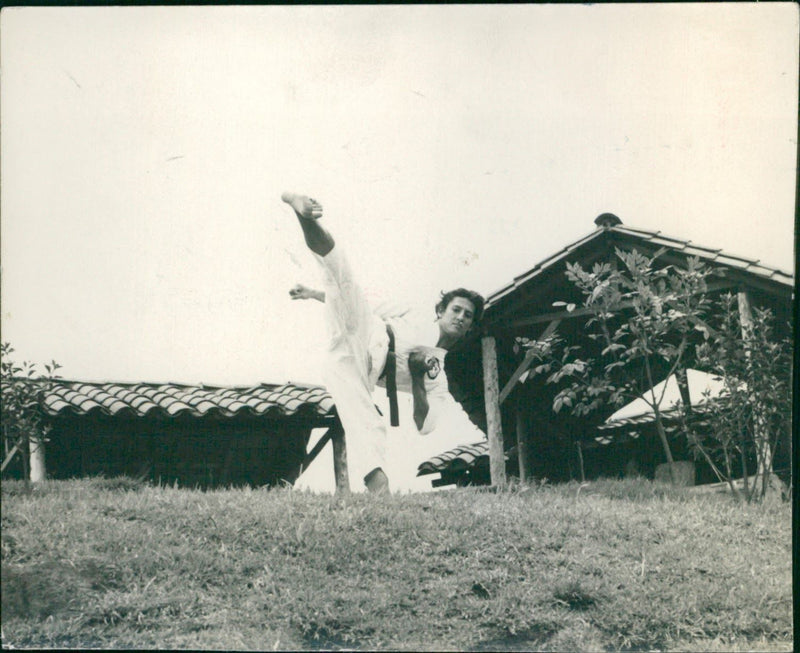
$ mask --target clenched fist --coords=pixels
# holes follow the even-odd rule
[[[408,363],[410,374],[414,377],[419,377],[425,374],[432,379],[436,378],[440,371],[440,367],[439,362],[435,355],[425,348],[421,347],[410,350]]]

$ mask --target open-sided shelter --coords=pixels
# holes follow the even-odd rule
[[[54,380],[44,394],[40,406],[50,427],[45,448],[47,475],[51,478],[67,478],[101,474],[107,476],[125,475],[150,479],[155,482],[204,487],[233,484],[269,485],[292,484],[331,438],[335,449],[340,440],[341,428],[332,399],[322,387],[293,384],[273,385],[263,384],[250,387],[212,387],[175,384],[121,383],[93,383],[77,381]],[[326,428],[325,434],[311,451],[307,451],[311,432],[317,428]]]
[[[418,475],[440,473],[442,482],[461,483],[470,473],[476,481],[488,458],[492,485],[505,482],[506,471],[519,474],[522,479],[534,477],[558,481],[580,478],[585,473],[584,446],[595,447],[598,427],[612,414],[612,407],[584,418],[573,417],[568,411],[553,412],[552,405],[557,390],[540,377],[525,378],[532,360],[517,344],[517,338],[543,339],[556,331],[568,342],[581,344],[590,351],[600,346],[586,337],[586,323],[592,313],[584,309],[566,310],[562,303],[582,305],[581,293],[566,277],[566,263],[579,263],[585,270],[602,261],[614,262],[616,249],[636,250],[649,257],[661,251],[656,264],[685,266],[689,257],[697,257],[722,274],[709,283],[708,294],[712,297],[728,291],[738,295],[740,313],[747,316],[755,305],[773,310],[778,338],[791,335],[794,281],[792,275],[752,260],[656,232],[626,227],[616,215],[605,213],[595,219],[596,229],[518,276],[487,298],[482,334],[453,354],[454,362],[451,381],[456,396],[488,435],[488,440],[462,452],[450,451],[419,465]],[[656,370],[656,383],[664,380],[667,369]],[[601,464],[595,473],[607,473],[609,467]],[[660,462],[655,451],[653,463]]]

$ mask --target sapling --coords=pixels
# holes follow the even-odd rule
[[[655,425],[672,478],[675,483],[674,461],[662,412],[667,383],[657,390],[658,381],[673,375],[681,375],[685,369],[687,350],[700,331],[707,335],[707,327],[702,319],[708,306],[707,279],[713,272],[697,257],[688,258],[685,267],[670,265],[656,267],[654,263],[666,250],[647,256],[636,250],[626,251],[615,248],[615,261],[595,263],[591,270],[586,270],[578,263],[566,263],[566,275],[582,296],[582,309],[591,315],[586,324],[587,335],[601,351],[599,355],[587,352],[580,344],[569,344],[557,335],[542,342],[522,342],[523,346],[536,347],[535,355],[542,363],[533,369],[533,374],[546,374],[547,383],[565,384],[554,397],[553,408],[556,413],[566,407],[576,416],[584,416],[599,409],[618,408],[641,397],[653,412]],[[571,312],[576,309],[577,304],[562,301],[553,303]]]
[[[774,334],[774,315],[767,309],[744,310],[745,305],[743,297],[727,293],[718,300],[716,313],[719,317],[712,336],[696,349],[697,366],[723,383],[723,392],[715,398],[706,392],[702,433],[698,425],[682,415],[689,441],[697,455],[707,461],[721,482],[727,482],[733,493],[749,502],[763,499],[769,486],[775,451],[782,436],[788,437],[791,415],[791,343],[786,339],[777,339]],[[748,472],[748,462],[754,458],[756,462],[756,473],[751,485]],[[742,493],[733,481],[742,478]]]
[[[59,377],[55,373],[61,366],[54,361],[49,364],[44,365],[45,373],[39,373],[36,364],[26,361],[19,365],[10,358],[14,351],[9,342],[3,342],[1,347],[0,368],[0,386],[2,394],[2,433],[4,448],[4,458],[0,471],[4,471],[16,454],[21,453],[24,479],[34,481],[44,480],[44,444],[50,428],[45,422],[43,415],[39,409],[39,403],[43,393],[48,389],[52,379]]]

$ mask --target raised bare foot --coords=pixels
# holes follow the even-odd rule
[[[307,219],[319,219],[323,213],[322,205],[315,200],[307,196],[289,192],[284,192],[280,198],[292,207],[299,217]]]

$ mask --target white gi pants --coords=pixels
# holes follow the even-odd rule
[[[354,280],[346,257],[337,244],[325,257],[314,254],[324,270],[325,319],[329,340],[323,372],[323,378],[327,389],[334,401],[345,432],[348,472],[352,487],[356,491],[364,489],[363,477],[378,467],[385,468],[386,442],[386,427],[382,416],[377,412],[372,396],[376,381],[384,366],[388,349],[388,339],[384,322],[373,313],[363,291]]]

